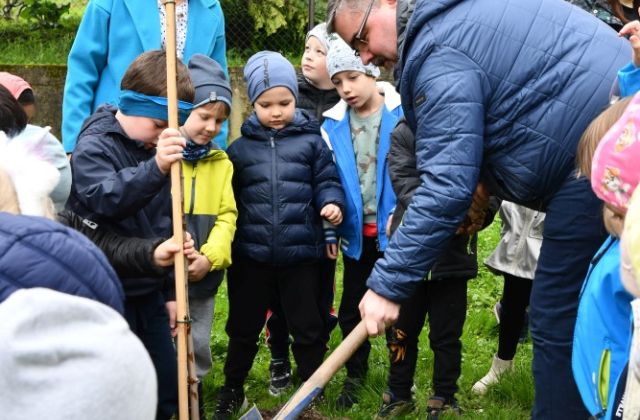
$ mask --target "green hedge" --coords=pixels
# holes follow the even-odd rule
[[[0,27],[0,62],[6,64],[66,64],[68,52],[73,42],[77,28],[78,19],[66,20],[60,27],[47,29],[35,29],[31,24],[23,22],[1,22]]]
[[[257,51],[266,49],[280,51],[296,65],[299,64],[308,23],[308,0],[220,0],[225,14],[229,66],[242,66],[250,55]],[[0,64],[66,64],[67,56],[74,39],[84,6],[81,2],[75,1],[72,7],[71,13],[63,16],[58,27],[52,28],[39,28],[23,20],[0,21]],[[315,23],[324,20],[327,0],[317,0],[315,10]]]

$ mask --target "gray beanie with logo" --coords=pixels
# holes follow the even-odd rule
[[[298,95],[298,87],[297,76],[294,67],[287,59],[277,52],[269,51],[261,51],[250,57],[244,68],[244,78],[247,84],[247,90],[249,99],[252,105],[260,95],[267,90],[276,87],[285,87],[290,90],[297,101]]]
[[[126,321],[113,309],[96,301],[43,288],[19,289],[0,304],[0,317],[3,321],[0,330],[0,397],[1,418],[7,420],[32,419],[69,420],[155,420],[157,398],[157,382],[155,369],[144,346],[130,329]]]
[[[193,103],[195,108],[213,102],[220,101],[226,103],[230,108],[232,103],[232,93],[230,85],[224,71],[218,62],[203,54],[194,54],[188,62],[188,67],[191,79],[195,89],[195,94]]]

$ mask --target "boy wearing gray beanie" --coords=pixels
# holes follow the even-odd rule
[[[202,396],[202,379],[212,367],[210,344],[215,298],[219,286],[224,276],[224,271],[231,263],[231,245],[236,229],[237,210],[231,183],[233,168],[227,155],[213,140],[220,132],[230,113],[232,101],[231,88],[222,67],[207,55],[194,54],[188,62],[188,68],[195,90],[192,112],[180,130],[187,141],[181,164],[184,181],[184,211],[187,228],[194,240],[196,252],[188,257],[189,289],[189,301],[195,361],[200,393]],[[204,415],[203,404],[204,400],[201,396],[199,400],[202,419]]]
[[[345,42],[336,34],[327,34],[325,22],[317,25],[307,33],[304,49],[300,65],[301,73],[298,78],[299,96],[298,107],[307,110],[322,123],[323,119],[322,114],[338,102],[340,98],[328,74],[326,59],[329,50],[337,44]]]
[[[274,302],[281,308],[293,338],[292,348],[300,379],[304,382],[320,365],[326,350],[325,317],[317,304],[320,286],[319,265],[329,243],[335,247],[335,236],[324,236],[322,225],[323,218],[335,226],[341,222],[344,198],[330,150],[321,138],[317,120],[304,111],[296,109],[297,82],[294,68],[283,56],[275,52],[263,51],[252,56],[245,66],[244,75],[254,112],[241,127],[242,136],[231,144],[227,152],[234,167],[233,182],[239,217],[232,252],[233,264],[228,271],[229,314],[226,329],[229,341],[224,370],[225,384],[219,393],[214,419],[227,420],[246,405],[243,386],[257,352],[259,335],[264,325],[264,314]]]
[[[382,257],[388,241],[384,231],[396,202],[386,164],[392,130],[403,113],[399,95],[390,83],[375,81],[380,73],[378,68],[372,65],[364,65],[360,59],[345,42],[330,49],[327,58],[328,73],[342,99],[338,104],[324,113],[323,136],[332,147],[346,198],[345,219],[338,229],[343,257],[343,293],[338,314],[338,322],[345,338],[360,321],[359,303],[367,289],[366,282],[377,259]],[[358,390],[364,382],[368,368],[368,357],[371,346],[367,340],[346,363],[347,375],[342,391],[336,402],[337,408],[348,409],[358,400]]]

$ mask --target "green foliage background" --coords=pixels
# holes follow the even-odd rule
[[[17,16],[18,6],[14,6],[11,12],[0,21],[0,63],[9,64],[66,64],[66,59],[74,39],[87,0],[1,0],[0,4],[24,3],[27,7]],[[242,66],[250,55],[258,51],[267,49],[281,52],[294,63],[298,63],[303,49],[304,38],[309,25],[308,0],[219,0],[225,14],[229,66]],[[322,22],[325,17],[327,0],[316,0],[314,22]]]

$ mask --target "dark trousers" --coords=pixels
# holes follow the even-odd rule
[[[364,237],[362,253],[358,261],[343,255],[344,270],[343,277],[343,292],[338,315],[338,321],[344,338],[350,333],[361,320],[358,306],[367,289],[366,282],[377,260],[384,255],[377,250],[376,238]],[[352,379],[362,380],[368,371],[368,358],[371,346],[367,339],[346,363],[347,376]]]
[[[458,279],[443,279],[435,281],[427,281],[420,283],[413,296],[402,304],[397,323],[387,331],[387,344],[389,348],[390,364],[388,383],[388,389],[398,398],[407,400],[411,398],[411,388],[413,384],[418,354],[418,339],[427,315],[429,320],[429,336],[430,346],[434,354],[433,382],[435,395],[450,400],[458,390],[457,381],[461,372],[461,353],[462,345],[460,340],[466,316],[467,304],[467,279]]]
[[[325,317],[325,339],[328,343],[331,332],[335,327],[337,322],[336,316],[332,312],[334,296],[336,260],[325,258],[320,261],[320,288],[319,303],[321,312]],[[289,349],[290,339],[289,330],[283,313],[278,309],[279,305],[275,304],[270,307],[272,313],[267,320],[268,339],[267,342],[271,352],[272,360],[289,360]]]
[[[532,280],[516,277],[503,272],[504,283],[499,330],[499,335],[498,358],[505,360],[511,360],[514,358],[525,319],[526,309],[529,304],[532,285]]]
[[[536,392],[532,416],[535,420],[572,419],[587,419],[589,415],[582,402],[572,375],[571,356],[573,336],[580,290],[591,259],[606,237],[602,222],[602,203],[593,195],[588,179],[575,180],[575,174],[570,174],[547,205],[542,246],[531,294],[530,311],[531,334],[533,342],[533,372]]]
[[[165,306],[164,298],[160,292],[137,297],[128,297],[125,301],[125,317],[131,329],[143,343],[151,358],[157,374],[158,392],[158,402],[156,420],[169,420],[177,410],[178,398],[177,371],[177,357],[170,333],[168,316]]]
[[[318,304],[319,286],[318,263],[283,266],[274,266],[257,262],[244,258],[234,258],[234,263],[227,271],[229,306],[229,314],[226,327],[229,342],[224,371],[226,379],[226,386],[234,388],[242,387],[251,367],[258,348],[259,335],[264,326],[266,312],[270,305],[279,304],[278,310],[282,311],[293,338],[292,351],[297,364],[299,377],[304,381],[311,375],[322,362],[326,348],[324,337],[324,323]]]

